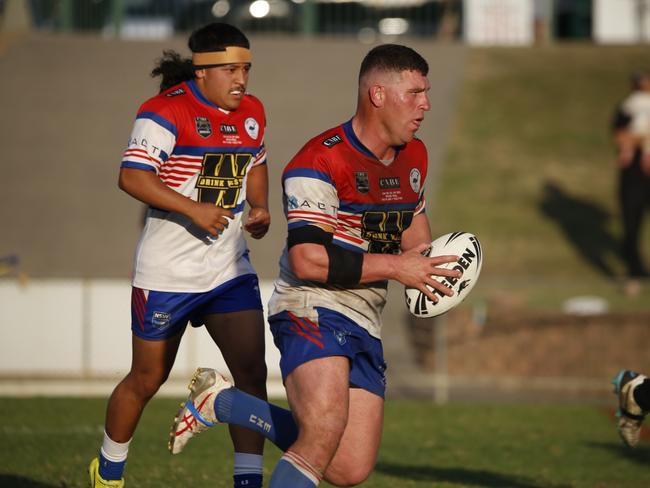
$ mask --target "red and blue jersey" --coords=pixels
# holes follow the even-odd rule
[[[163,183],[175,191],[196,201],[210,203],[231,210],[236,218],[217,239],[197,227],[185,216],[149,207],[145,226],[136,253],[133,285],[139,288],[161,291],[192,292],[208,291],[237,276],[254,272],[247,258],[247,248],[241,228],[241,219],[245,204],[247,176],[252,167],[266,163],[266,153],[264,145],[265,115],[262,103],[252,95],[246,95],[237,110],[227,111],[220,108],[204,97],[195,82],[191,80],[177,85],[146,101],[138,112],[121,167],[155,172]]]
[[[427,152],[423,143],[417,138],[397,149],[394,159],[388,163],[380,161],[364,146],[354,132],[350,121],[314,137],[294,157],[283,172],[283,201],[289,229],[307,225],[318,225],[333,229],[333,243],[355,252],[382,253],[400,253],[402,233],[409,227],[414,216],[425,210],[424,183],[427,172]],[[374,336],[379,337],[380,325],[380,314],[385,302],[386,282],[368,284],[346,289],[304,283],[297,279],[288,265],[288,256],[286,248],[280,263],[280,276],[276,283],[276,290],[269,306],[271,315],[291,308],[296,302],[294,294],[306,294],[310,296],[302,302],[335,310],[351,317]]]

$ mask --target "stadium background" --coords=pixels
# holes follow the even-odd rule
[[[619,0],[630,20],[622,26],[600,26],[596,8],[613,8],[607,0],[580,2],[436,1],[395,4],[364,2],[308,2],[270,2],[268,16],[257,19],[247,14],[249,2],[233,3],[225,19],[239,24],[250,34],[254,52],[254,68],[249,89],[265,102],[269,122],[267,136],[271,182],[272,233],[261,242],[251,242],[252,256],[268,295],[285,235],[278,188],[281,168],[307,138],[350,117],[354,111],[356,75],[361,58],[374,41],[405,42],[419,50],[431,64],[432,108],[419,134],[430,150],[429,211],[435,234],[466,228],[485,238],[487,266],[480,285],[466,305],[438,321],[412,321],[405,312],[399,286],[391,286],[392,299],[385,315],[385,339],[391,394],[429,398],[441,402],[456,399],[564,399],[611,402],[607,380],[622,365],[650,371],[647,293],[633,300],[619,295],[620,266],[609,274],[586,275],[587,285],[575,288],[575,276],[544,276],[524,263],[514,270],[515,282],[500,243],[545,241],[547,248],[566,246],[572,237],[556,227],[550,234],[519,234],[517,228],[476,225],[480,221],[490,222],[499,205],[473,208],[467,194],[464,207],[450,204],[449,193],[463,194],[465,182],[448,175],[466,136],[459,114],[476,71],[473,62],[485,55],[484,45],[507,45],[489,50],[488,57],[518,50],[525,58],[558,59],[565,54],[591,56],[608,41],[635,43],[649,38],[636,20],[641,2]],[[213,18],[217,2],[91,1],[1,1],[3,28],[0,47],[0,98],[3,157],[0,184],[0,255],[3,277],[0,286],[0,391],[4,394],[105,394],[129,367],[129,274],[143,208],[116,188],[120,157],[138,104],[156,92],[155,81],[147,76],[162,49],[173,48],[184,53],[187,29]],[[221,365],[208,336],[196,331],[186,338],[166,394],[177,394],[187,376],[197,364]],[[611,311],[573,309],[567,314],[565,299],[584,294],[605,295]],[[599,112],[607,113],[625,92],[627,72],[620,65],[600,103],[612,103]],[[493,31],[486,28],[473,38],[467,19],[472,3],[490,13]],[[520,299],[512,288],[535,289],[538,284],[555,296],[540,307]],[[547,218],[576,211],[575,203],[562,198],[552,199]],[[269,341],[272,392],[283,394],[277,378],[277,357]],[[608,149],[606,116],[596,121],[601,138],[598,147]],[[613,190],[598,201],[613,210]],[[583,272],[583,265],[561,261],[560,266]],[[551,147],[562,142],[550,139],[541,142]],[[528,25],[512,24],[524,15]],[[599,160],[609,161],[612,153],[602,153]],[[579,253],[569,253],[569,259],[581,261]]]

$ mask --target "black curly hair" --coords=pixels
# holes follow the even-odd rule
[[[232,25],[224,23],[211,23],[196,30],[189,36],[188,45],[190,51],[194,53],[224,50],[227,47],[232,46],[250,48],[249,41],[242,31]],[[157,60],[156,65],[151,72],[152,77],[161,77],[159,88],[161,92],[177,84],[194,78],[194,67],[190,58],[185,58],[173,50],[165,50],[162,57]]]

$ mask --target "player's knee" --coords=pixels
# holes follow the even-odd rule
[[[262,388],[265,388],[267,377],[267,368],[264,360],[261,361],[251,362],[243,368],[230,368],[236,385],[240,390],[253,393],[258,391]]]
[[[131,377],[132,383],[140,396],[148,399],[154,396],[155,394],[168,378],[169,372],[159,371],[149,371],[145,372],[132,372],[128,375]]]
[[[337,414],[334,412],[325,412],[319,415],[315,410],[312,414],[302,417],[299,422],[299,426],[300,437],[306,439],[308,443],[319,445],[321,448],[333,454],[336,450],[343,435],[347,422],[347,416],[344,414]]]
[[[326,481],[331,484],[338,487],[350,487],[358,485],[364,482],[371,474],[373,466],[360,464],[349,463],[345,463],[345,466],[330,466],[327,470],[325,476]]]
[[[325,479],[330,483],[342,487],[354,486],[363,482],[369,477],[373,470],[376,462],[376,451],[364,448],[364,446],[357,445],[353,448],[349,446],[339,446],[336,456],[329,465],[325,473]]]

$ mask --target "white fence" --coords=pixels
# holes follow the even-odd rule
[[[131,356],[130,307],[131,287],[127,280],[32,280],[23,285],[17,280],[0,280],[0,383],[14,384],[36,379],[53,380],[82,380],[91,384],[106,380],[111,386],[129,370]],[[187,326],[170,380],[172,385],[176,379],[184,385],[197,366],[210,366],[228,374],[225,361],[204,328],[195,329]],[[267,328],[266,355],[271,389],[279,394],[279,353]],[[263,303],[267,303],[272,291],[272,282],[260,282]]]

